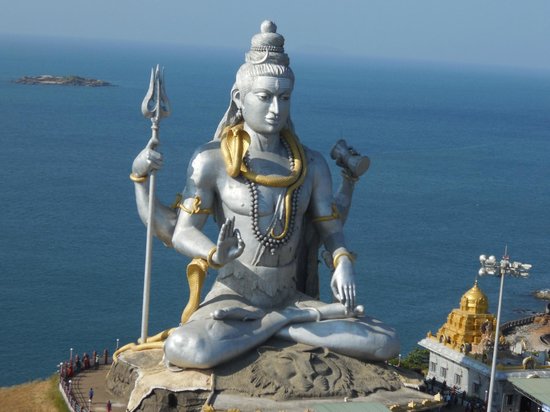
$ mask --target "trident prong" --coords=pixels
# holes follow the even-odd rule
[[[161,119],[169,116],[171,112],[170,103],[165,91],[164,84],[164,67],[161,71],[159,64],[156,67],[151,69],[151,74],[149,88],[142,102],[141,109],[144,116],[151,119],[153,132],[153,138],[156,144],[158,142],[158,138],[157,133],[159,125]]]

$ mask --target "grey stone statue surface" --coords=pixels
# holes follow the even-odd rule
[[[238,70],[228,109],[221,121],[213,139],[198,148],[189,163],[182,199],[176,209],[155,201],[153,224],[155,236],[185,256],[205,261],[209,267],[218,270],[217,278],[208,294],[189,320],[171,332],[164,344],[165,361],[182,368],[209,368],[230,360],[261,344],[273,336],[316,347],[321,347],[362,360],[386,360],[399,354],[399,342],[395,331],[383,323],[364,314],[362,306],[357,304],[353,256],[347,249],[342,228],[350,206],[354,180],[369,166],[342,142],[336,144],[332,154],[347,175],[337,195],[333,194],[329,168],[322,155],[304,146],[296,136],[290,113],[294,76],[284,49],[284,39],[271,21],[262,22],[261,32],[254,36],[245,62]],[[143,223],[147,223],[149,208],[148,175],[162,167],[163,160],[153,140],[134,159],[132,170],[138,211]],[[325,246],[325,258],[334,268],[330,286],[337,302],[329,304],[318,301],[317,281],[309,274],[316,273],[319,243]],[[210,214],[219,225],[219,234],[216,240],[209,239],[202,230]]]

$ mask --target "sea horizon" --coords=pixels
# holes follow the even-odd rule
[[[370,62],[379,64],[394,65],[404,64],[403,65],[423,67],[428,66],[455,71],[484,71],[539,76],[545,77],[550,75],[550,68],[542,66],[533,66],[529,67],[518,64],[485,64],[459,61],[461,60],[395,58],[347,53],[337,49],[311,48],[307,50],[296,49],[291,46],[287,46],[288,53],[301,59],[310,57],[316,60],[326,58],[356,62],[362,64]],[[54,35],[42,36],[20,33],[4,33],[0,31],[0,43],[23,43],[35,45],[41,43],[50,46],[57,44],[63,47],[85,45],[90,48],[98,47],[103,48],[124,48],[145,53],[145,49],[157,49],[161,52],[173,51],[178,49],[200,53],[213,54],[218,53],[227,54],[233,57],[241,58],[247,50],[246,44],[241,47],[196,46],[192,41],[187,42],[179,41],[148,41],[124,39],[90,38],[86,37],[80,38]]]

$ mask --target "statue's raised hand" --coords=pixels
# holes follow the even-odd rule
[[[224,265],[238,258],[243,253],[245,246],[245,244],[242,238],[239,230],[234,228],[235,217],[226,219],[226,220],[221,227],[216,245],[217,249],[215,253],[213,254],[212,259],[216,264]]]
[[[136,176],[140,177],[149,175],[153,170],[158,170],[162,167],[163,163],[163,157],[161,153],[155,150],[158,140],[154,141],[152,137],[144,148],[133,161],[132,169],[132,173]]]
[[[331,282],[331,286],[334,296],[345,306],[347,311],[353,311],[355,307],[356,286],[355,285],[354,274],[352,262],[347,258],[341,258],[334,271]]]

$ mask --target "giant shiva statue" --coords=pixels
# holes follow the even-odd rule
[[[238,70],[228,110],[223,117],[212,140],[197,149],[188,166],[187,179],[180,202],[173,208],[156,203],[154,222],[155,236],[206,270],[212,268],[218,271],[217,278],[204,300],[192,314],[188,313],[180,326],[171,331],[164,343],[165,362],[181,368],[210,368],[232,359],[274,337],[320,347],[363,360],[386,360],[399,354],[399,342],[395,331],[381,322],[365,315],[356,303],[354,257],[347,249],[342,229],[345,211],[338,212],[332,190],[331,176],[326,162],[320,154],[304,146],[296,135],[290,112],[294,78],[284,46],[284,38],[276,32],[276,25],[266,20],[261,27],[261,32],[253,37],[246,61]],[[162,157],[151,141],[133,162],[131,178],[135,183],[136,202],[140,217],[146,224],[148,213],[148,175],[162,166]],[[337,302],[329,304],[320,302],[315,292],[316,282],[312,277],[318,263],[317,250],[320,243],[324,245],[334,269],[330,285]],[[202,230],[210,214],[219,225],[219,234],[216,240],[209,239]]]

